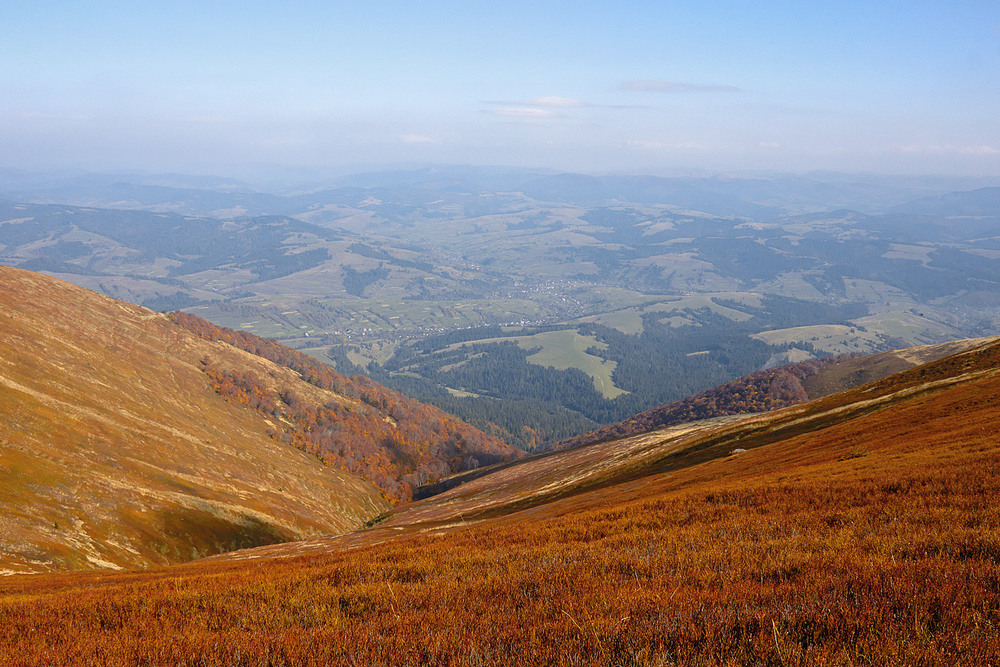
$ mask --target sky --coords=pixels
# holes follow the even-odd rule
[[[0,167],[32,170],[58,168],[230,174],[253,167],[353,168],[406,163],[508,165],[588,172],[671,173],[679,171],[803,172],[819,170],[1000,176],[1000,1],[891,0],[682,2],[678,1],[368,1],[285,2],[177,0],[167,3],[37,0],[1,3],[0,14]]]

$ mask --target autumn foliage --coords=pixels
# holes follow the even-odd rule
[[[1000,492],[1000,452],[994,440],[977,435],[987,415],[960,414],[933,428],[955,405],[947,402],[938,411],[923,403],[755,451],[747,473],[724,460],[702,474],[723,480],[679,483],[655,476],[623,503],[618,490],[597,491],[595,497],[534,518],[466,526],[441,535],[411,535],[372,546],[284,560],[212,561],[157,572],[8,580],[0,590],[0,663],[15,665],[67,664],[276,665],[699,665],[994,664],[1000,655],[1000,511],[994,501]],[[913,421],[928,437],[899,439]],[[872,444],[864,453],[852,448],[856,438]]]
[[[268,388],[268,384],[251,372],[215,367],[206,360],[204,365],[216,391],[228,399],[251,407],[274,419],[273,436],[315,455],[327,463],[359,475],[379,486],[391,500],[410,500],[415,487],[442,479],[450,474],[517,457],[517,450],[441,411],[386,388],[363,376],[345,377],[317,360],[272,341],[243,332],[219,327],[190,314],[176,312],[169,315],[173,321],[206,339],[224,342],[293,370],[310,384],[337,394],[340,399],[318,404],[306,400],[291,387]]]
[[[548,448],[555,450],[576,447],[593,442],[642,433],[666,426],[723,416],[772,411],[808,400],[809,396],[801,381],[826,367],[844,360],[848,355],[840,355],[756,372],[733,381],[678,401],[643,412],[627,420],[558,442]]]
[[[962,355],[804,406],[749,420],[745,438],[730,424],[723,431],[740,442],[759,441],[744,452],[668,468],[653,465],[620,481],[567,493],[548,503],[482,521],[450,521],[448,494],[404,508],[398,514],[424,517],[409,527],[389,521],[368,531],[302,546],[282,545],[283,560],[259,551],[146,572],[8,578],[0,584],[0,665],[219,665],[990,665],[1000,661],[1000,449],[995,426],[1000,415],[1000,345],[974,355]],[[552,479],[521,479],[520,484],[546,487]],[[556,460],[578,450],[548,455]]]

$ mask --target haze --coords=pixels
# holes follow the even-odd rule
[[[273,165],[337,168],[402,162],[498,164],[583,171],[816,170],[1000,175],[1000,12],[994,1],[924,2],[757,3],[567,2],[392,2],[358,3],[294,2],[40,3],[7,3],[0,13],[6,31],[0,46],[0,166],[19,168],[138,169],[230,174]]]

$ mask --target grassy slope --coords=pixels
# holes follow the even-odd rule
[[[1000,345],[992,344],[833,396],[766,415],[595,445],[509,465],[497,480],[487,477],[401,510],[374,529],[341,538],[259,549],[147,573],[8,579],[0,589],[0,656],[13,664],[55,664],[100,659],[107,664],[133,664],[145,659],[169,664],[585,664],[988,664],[1000,657],[1000,513],[994,501],[1000,491],[1000,460],[995,425],[1000,413]]]
[[[182,561],[223,550],[350,530],[387,506],[375,488],[356,477],[321,465],[315,458],[267,436],[268,425],[257,413],[224,401],[211,388],[199,362],[207,355],[236,367],[254,367],[277,382],[316,392],[289,370],[225,345],[201,340],[159,315],[37,274],[0,267],[0,513],[0,572],[27,572],[100,567],[129,567]]]
[[[817,374],[803,379],[803,385],[811,398],[817,398],[881,379],[919,365],[967,350],[995,339],[989,338],[959,340],[941,344],[921,346],[872,354],[845,360],[823,369]]]

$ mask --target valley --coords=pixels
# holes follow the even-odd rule
[[[841,3],[525,2],[251,3],[5,3],[0,59],[0,667],[1000,667],[1000,6],[997,2]]]
[[[0,186],[0,196],[34,202],[5,204],[0,219],[0,262],[40,271],[158,310],[185,310],[223,326],[278,340],[351,374],[361,373],[452,413],[529,451],[770,366],[834,354],[860,354],[989,334],[996,330],[1000,268],[996,231],[1000,216],[989,188],[948,192],[958,181],[823,177],[715,178],[596,177],[526,170],[444,167],[357,175],[314,190],[268,193],[230,183],[167,185],[163,179],[90,185]],[[822,189],[823,199],[802,197]]]
[[[736,416],[664,428],[467,473],[467,481],[427,499],[395,508],[359,532],[225,554],[177,567],[134,572],[5,578],[0,584],[0,656],[12,666],[100,661],[111,666],[147,661],[207,665],[242,664],[266,659],[273,664],[679,664],[990,663],[997,657],[999,516],[992,499],[1000,491],[995,425],[1000,377],[1000,344],[993,340],[968,343],[950,355],[858,387],[768,414]],[[931,358],[942,350],[918,350],[896,360]],[[881,355],[875,366],[893,362]]]

